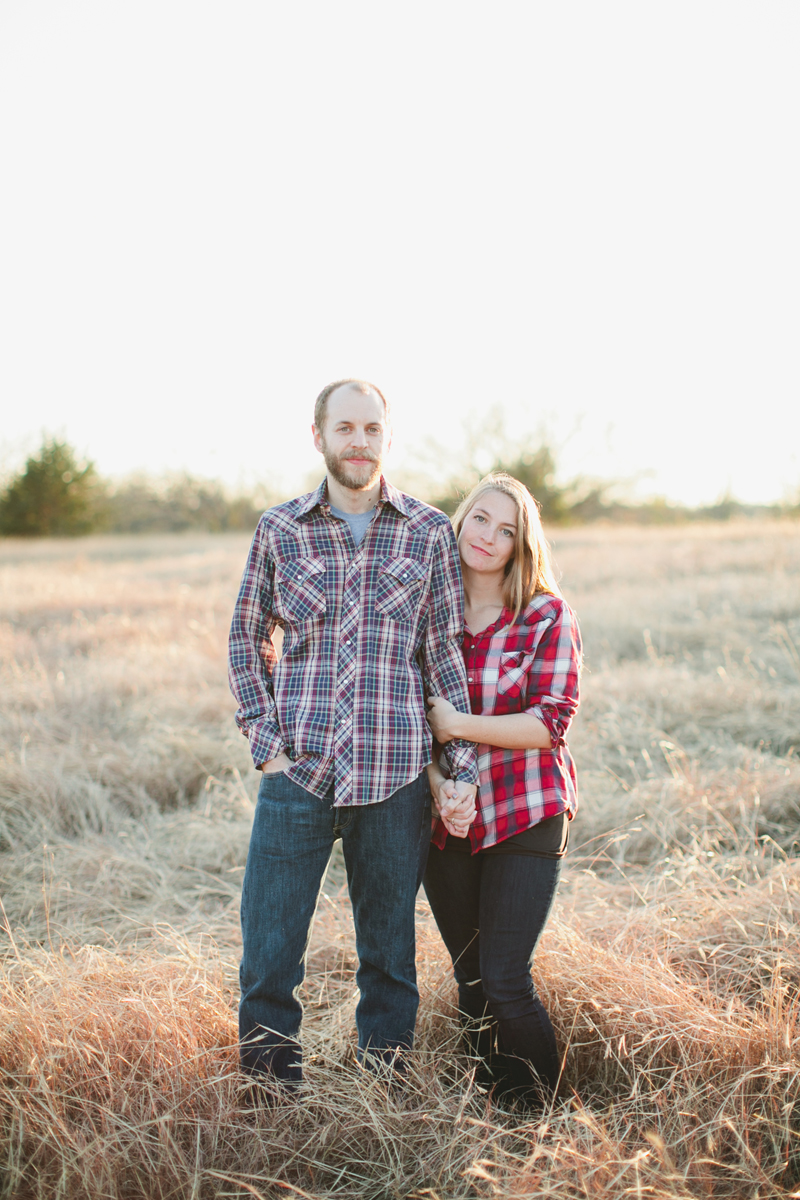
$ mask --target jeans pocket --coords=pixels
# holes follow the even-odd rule
[[[269,773],[261,772],[261,778],[258,791],[258,800],[267,798],[271,801],[283,799],[282,793],[292,786],[292,781],[287,778],[287,770]]]

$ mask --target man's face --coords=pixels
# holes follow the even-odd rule
[[[343,385],[330,395],[323,428],[313,427],[315,448],[323,454],[328,473],[340,485],[357,491],[366,490],[373,486],[381,475],[383,458],[391,443],[391,436],[382,399],[374,392],[364,393],[351,385]]]

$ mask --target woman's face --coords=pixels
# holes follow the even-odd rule
[[[511,497],[502,492],[491,490],[479,497],[464,519],[458,539],[459,552],[464,566],[482,574],[503,573],[507,564],[514,554],[518,516],[517,506]]]

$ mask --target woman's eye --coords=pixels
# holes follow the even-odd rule
[[[503,531],[504,535],[512,539],[514,535],[512,531],[508,529],[504,529]]]

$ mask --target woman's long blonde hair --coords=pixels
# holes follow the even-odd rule
[[[497,491],[510,497],[515,503],[518,516],[514,552],[506,567],[503,594],[504,605],[516,616],[527,607],[534,595],[541,593],[561,594],[553,569],[549,547],[544,535],[538,505],[529,491],[521,482],[504,472],[495,472],[484,477],[461,502],[452,518],[452,525],[458,539],[465,518],[481,497],[488,492]]]

